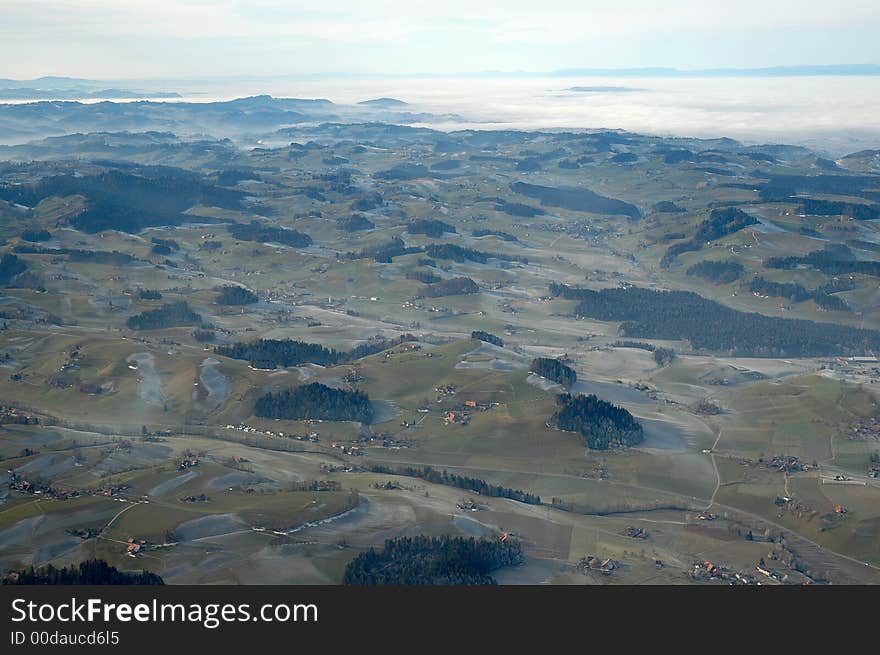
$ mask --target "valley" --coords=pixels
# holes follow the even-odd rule
[[[254,97],[223,103],[134,103],[114,109],[112,132],[95,129],[94,105],[7,105],[0,110],[0,134],[29,110],[31,127],[62,121],[65,133],[0,147],[0,478],[0,568],[7,571],[100,558],[122,570],[149,570],[172,584],[339,584],[353,559],[393,538],[452,535],[520,542],[524,561],[493,573],[500,584],[716,584],[734,579],[773,584],[880,582],[880,436],[878,414],[880,154],[868,150],[829,161],[803,147],[640,135],[620,130],[440,131],[406,124],[408,108],[387,103],[338,106],[316,101]],[[587,414],[567,419],[565,394],[597,400],[569,410]],[[619,564],[610,572],[582,564],[590,555]],[[732,573],[705,574],[706,561]]]

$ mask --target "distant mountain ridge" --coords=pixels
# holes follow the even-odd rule
[[[111,100],[146,99],[175,99],[184,97],[175,92],[142,92],[115,88],[92,91],[69,89],[40,89],[28,87],[11,87],[9,88],[0,88],[0,101],[5,100],[88,100],[92,99]]]
[[[0,88],[19,87],[25,86],[45,89],[51,85],[51,88],[69,88],[75,86],[101,85],[106,86],[108,82],[99,82],[95,80],[80,78],[49,76],[39,77],[39,78],[24,80],[19,80],[4,78],[0,78]]]
[[[380,98],[365,100],[357,103],[360,105],[374,106],[381,107],[397,107],[408,106],[407,102],[398,99],[387,97],[382,97]]]
[[[169,99],[182,97],[179,93],[156,89],[146,90],[132,88],[132,82],[111,81],[101,81],[78,78],[56,77],[49,76],[28,80],[0,79],[0,101],[7,100],[59,100],[124,99],[158,98]]]
[[[880,65],[872,64],[861,64],[857,65],[826,65],[782,66],[751,68],[728,68],[684,69],[655,67],[619,69],[593,68],[576,68],[553,71],[550,76],[600,76],[667,77],[775,77],[798,76],[873,76],[880,75]]]
[[[441,73],[410,73],[404,74],[348,73],[344,72],[324,73],[310,73],[276,76],[266,76],[265,79],[312,79],[350,77],[355,78],[402,78],[415,77],[436,78],[459,77],[771,77],[806,76],[880,76],[880,64],[867,63],[863,64],[832,64],[750,67],[726,67],[695,69],[681,69],[673,67],[634,67],[624,68],[576,67],[544,71],[506,71],[494,70]],[[25,81],[0,77],[0,89],[28,87],[40,90],[82,88],[92,91],[107,88],[136,86],[146,81],[137,79],[121,80],[99,80],[58,76],[46,76]],[[396,100],[391,97],[365,101],[365,104]],[[151,80],[150,85],[173,82],[174,77],[166,80]],[[198,83],[199,79],[189,79],[187,85]],[[240,79],[231,75],[228,80]]]

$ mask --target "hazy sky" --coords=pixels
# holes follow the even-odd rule
[[[377,0],[0,0],[0,77],[25,78],[48,75],[109,78],[265,75],[334,72],[377,73],[446,73],[489,70],[544,71],[563,68],[665,66],[695,68],[817,64],[879,63],[880,2],[874,0],[443,0],[434,2]]]

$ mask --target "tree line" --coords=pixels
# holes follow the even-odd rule
[[[297,248],[310,246],[313,242],[310,236],[297,230],[265,225],[253,219],[249,224],[232,224],[226,227],[234,239],[245,241],[276,243]]]
[[[694,349],[720,351],[739,356],[774,357],[807,357],[863,354],[880,349],[880,331],[798,319],[780,318],[736,310],[691,292],[679,291],[659,291],[635,287],[627,288],[609,288],[596,291],[551,283],[551,294],[579,301],[574,314],[604,321],[620,322],[621,335],[632,338],[651,338],[667,340],[688,340]]]
[[[685,273],[689,276],[694,276],[714,282],[722,284],[732,283],[740,278],[744,272],[744,266],[740,263],[734,260],[719,261],[703,260],[689,267]]]
[[[339,351],[317,344],[289,339],[261,339],[251,342],[238,342],[215,347],[216,354],[236,359],[248,361],[254,368],[271,369],[310,363],[326,366],[353,361],[397,346],[403,343],[414,341],[416,337],[410,334],[405,334],[390,340],[382,339],[372,339],[347,351]]]
[[[142,300],[159,300],[163,297],[162,293],[158,290],[153,290],[142,288],[137,291],[137,297]]]
[[[856,273],[880,277],[880,262],[871,260],[858,260],[850,248],[843,244],[828,244],[824,249],[813,251],[804,256],[775,256],[764,260],[763,265],[768,268],[790,270],[803,266],[810,267],[832,276]]]
[[[492,344],[500,347],[504,347],[504,341],[500,337],[482,330],[476,330],[471,332],[471,338]]]
[[[805,215],[824,216],[847,216],[856,220],[872,220],[880,218],[880,208],[872,205],[840,201],[833,201],[809,198],[801,200],[800,213]]]
[[[586,441],[589,448],[596,450],[605,450],[612,447],[625,447],[638,445],[645,438],[641,424],[625,409],[603,400],[594,395],[580,395],[562,394],[557,397],[558,410],[554,416],[556,426],[562,430],[580,433]]]
[[[49,241],[52,237],[51,233],[47,230],[43,229],[26,229],[21,234],[21,239],[32,242],[42,242]]]
[[[431,244],[424,247],[418,246],[407,246],[400,237],[393,237],[389,242],[365,248],[360,251],[347,253],[345,257],[349,259],[372,259],[378,263],[390,263],[395,257],[417,253],[424,253],[433,258],[451,260],[457,263],[475,262],[486,264],[492,258],[504,261],[515,261],[528,264],[527,258],[499,253],[489,253],[449,243]]]
[[[419,234],[435,238],[440,238],[446,233],[457,233],[456,227],[440,220],[432,219],[415,219],[407,224],[407,232],[414,235]]]
[[[421,289],[420,295],[427,298],[441,297],[445,296],[471,294],[479,293],[479,287],[473,279],[464,276],[460,276],[438,281],[427,285]]]
[[[20,244],[15,247],[14,251],[19,254],[58,255],[67,255],[70,262],[81,262],[113,266],[124,266],[137,260],[134,256],[128,253],[116,251],[89,250],[66,248],[49,248]]]
[[[433,284],[441,281],[443,278],[428,271],[415,270],[417,271],[406,272],[405,278],[415,280],[426,284]]]
[[[27,264],[14,254],[6,253],[0,259],[0,284],[5,285],[9,284],[16,277],[27,269]]]
[[[489,253],[474,249],[461,246],[454,244],[445,243],[443,244],[431,244],[425,247],[425,252],[429,257],[452,260],[457,263],[464,263],[469,261],[479,263],[486,263],[492,258],[503,261],[517,261],[523,263],[528,263],[527,258],[511,255],[499,253]]]
[[[499,568],[517,565],[524,561],[521,545],[517,540],[509,539],[505,541],[446,536],[436,537],[420,535],[413,537],[402,537],[386,540],[382,551],[371,549],[358,555],[347,565],[343,577],[343,585],[492,585],[497,582],[490,574]]]
[[[135,233],[152,226],[179,225],[191,219],[183,212],[197,204],[201,204],[235,210],[244,209],[244,193],[206,183],[198,174],[165,166],[151,170],[145,167],[137,174],[116,170],[108,170],[92,175],[59,175],[46,177],[33,184],[10,187],[0,187],[0,198],[32,207],[47,197],[81,195],[87,198],[87,208],[69,219],[72,226],[81,231],[90,233],[112,230]]]
[[[166,256],[178,251],[180,247],[178,242],[172,239],[164,239],[153,237],[151,240],[152,244],[151,253],[158,255]]]
[[[238,306],[257,303],[260,299],[255,293],[244,287],[233,285],[224,285],[219,290],[216,302],[221,305]]]
[[[602,196],[588,189],[581,187],[550,187],[526,183],[520,181],[512,184],[510,188],[515,192],[529,197],[539,199],[542,206],[559,207],[572,211],[583,212],[605,215],[623,215],[634,220],[641,218],[641,212],[635,205],[618,199]]]
[[[58,568],[50,564],[39,568],[30,567],[13,573],[5,578],[2,584],[33,585],[163,585],[164,581],[159,575],[145,570],[139,573],[122,572],[102,559],[93,559]]]
[[[406,246],[405,242],[399,237],[394,236],[389,242],[368,247],[356,252],[349,252],[344,257],[348,259],[371,259],[378,263],[391,263],[394,257],[415,253],[423,252],[423,248],[416,246]]]
[[[353,232],[369,230],[375,228],[375,223],[364,215],[359,213],[354,213],[349,216],[338,218],[336,222],[336,228],[341,231],[348,232]]]
[[[540,357],[532,360],[529,370],[533,373],[562,385],[567,388],[573,386],[577,380],[577,375],[575,371],[558,359],[552,358]]]
[[[808,289],[797,283],[789,282],[785,283],[771,281],[757,275],[749,284],[749,290],[753,292],[768,296],[785,298],[795,302],[802,302],[808,300],[812,300],[823,309],[830,310],[845,311],[849,308],[844,300],[827,292],[828,285],[813,290]]]
[[[793,198],[799,194],[831,194],[841,196],[859,197],[875,201],[880,199],[880,194],[876,192],[877,184],[876,175],[825,175],[773,174],[768,181],[759,191],[761,199],[766,202],[793,202],[802,200],[802,198]]]
[[[518,242],[518,238],[516,236],[504,231],[489,229],[472,229],[472,236],[474,237],[495,236],[509,242]]]
[[[290,420],[304,420],[313,419],[339,421],[354,421],[369,425],[373,418],[373,408],[367,394],[361,391],[332,388],[317,382],[274,393],[268,393],[257,399],[254,410],[255,415],[262,418]]]
[[[167,303],[158,308],[146,311],[128,318],[127,323],[128,329],[149,330],[188,326],[201,326],[203,321],[201,315],[191,309],[186,301],[181,300],[171,303]]]
[[[370,468],[372,472],[385,474],[419,478],[431,483],[450,486],[474,492],[483,496],[505,498],[528,504],[541,505],[541,497],[525,491],[492,484],[482,479],[452,474],[445,470],[441,471],[428,466],[424,467],[411,467],[393,468],[381,465],[375,465]]]
[[[714,208],[710,213],[709,218],[698,224],[693,238],[687,241],[678,243],[669,247],[659,263],[665,268],[671,265],[678,255],[686,252],[697,251],[703,248],[704,244],[735,232],[745,227],[758,223],[757,219],[736,207]]]

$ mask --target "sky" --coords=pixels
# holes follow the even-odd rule
[[[447,0],[423,3],[414,0],[85,0],[0,0],[0,77],[23,79],[52,75],[105,79],[166,79],[213,76],[270,76],[331,73],[382,74],[449,74],[489,70],[537,72],[573,68],[675,67],[685,69],[832,64],[880,64],[880,4],[875,0],[515,0]]]

